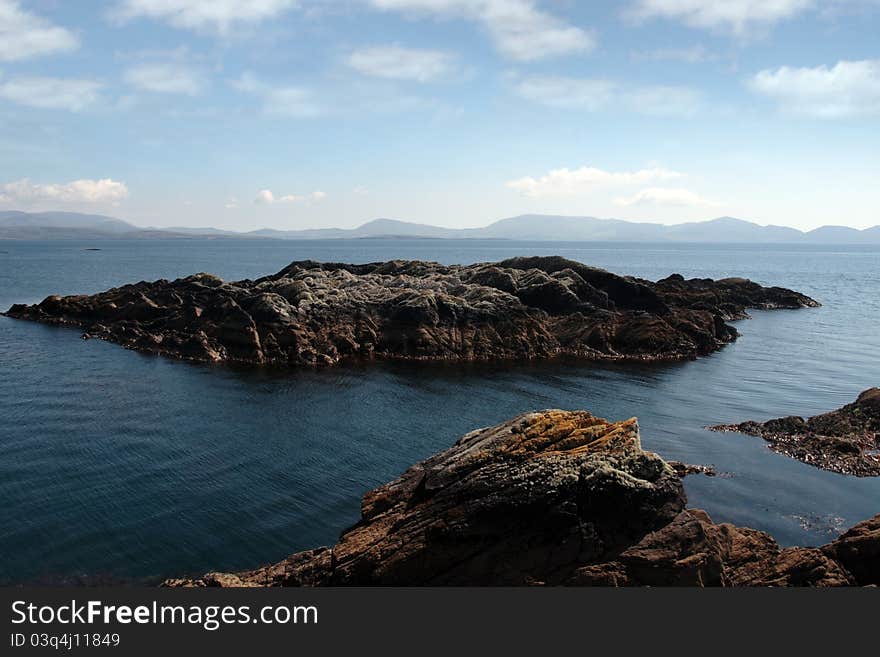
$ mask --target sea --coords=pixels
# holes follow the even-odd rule
[[[463,364],[366,363],[286,371],[193,364],[138,353],[98,340],[81,341],[80,332],[0,317],[0,584],[151,584],[168,577],[257,567],[301,550],[330,544],[358,518],[363,493],[397,476],[414,463],[450,446],[462,434],[539,408],[584,409],[613,420],[639,417],[643,446],[669,459],[715,466],[718,477],[690,476],[684,481],[690,506],[704,509],[715,519],[768,531],[783,545],[822,545],[853,524],[880,512],[880,478],[857,478],[823,471],[773,452],[757,437],[709,432],[706,425],[827,412],[853,400],[861,390],[880,385],[880,246],[604,243],[385,239],[298,241],[193,239],[161,241],[0,241],[0,307],[37,302],[52,294],[93,293],[126,283],[207,272],[232,280],[260,277],[301,259],[358,263],[396,259],[424,259],[448,264],[493,261],[520,255],[559,255],[618,273],[656,279],[678,272],[687,277],[747,277],[762,284],[790,287],[820,300],[822,308],[751,312],[753,318],[736,322],[741,339],[708,357],[680,363],[622,365],[572,361]]]

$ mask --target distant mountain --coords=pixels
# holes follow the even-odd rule
[[[764,226],[729,217],[723,217],[709,221],[689,223],[667,226],[658,224],[631,222],[621,220],[586,217],[535,215],[525,215],[498,221],[485,228],[474,231],[473,236],[487,236],[511,239],[546,240],[619,241],[682,241],[705,242],[784,242],[800,239],[804,234],[795,229],[775,226]]]
[[[452,229],[387,219],[377,219],[353,229],[321,229],[282,231],[264,229],[248,234],[281,239],[316,239],[390,237],[460,239],[496,239],[550,241],[605,241],[763,243],[787,243],[798,242],[821,243],[880,243],[880,227],[863,231],[842,227],[823,229],[806,233],[793,228],[778,226],[764,226],[731,217],[723,217],[708,221],[686,223],[669,226],[612,219],[546,215],[523,215],[497,221],[483,228],[465,229]]]
[[[350,239],[365,238],[393,237],[428,238],[450,238],[462,237],[462,229],[451,229],[390,219],[380,218],[368,222],[354,229],[341,229],[337,228],[294,230],[285,231],[272,229],[262,229],[245,233],[248,235],[281,239],[329,239],[346,238]]]
[[[722,217],[708,221],[666,225],[589,217],[545,215],[524,215],[503,219],[481,228],[455,229],[383,218],[373,220],[353,229],[336,228],[293,230],[262,229],[243,233],[213,228],[141,228],[112,217],[62,212],[30,213],[13,211],[0,213],[0,239],[182,239],[205,238],[219,239],[238,238],[294,240],[379,238],[494,239],[546,241],[626,241],[665,242],[854,244],[880,244],[880,226],[862,230],[839,226],[826,226],[807,232],[780,226],[765,226],[731,217]]]
[[[379,218],[366,223],[357,228],[353,232],[356,237],[380,237],[384,236],[395,237],[455,238],[461,236],[461,229],[451,229],[423,224],[406,222],[383,218]]]
[[[627,222],[622,220],[564,216],[542,215],[523,215],[497,221],[484,228],[470,230],[471,236],[529,240],[571,240],[594,241],[617,240],[640,240],[649,241],[660,239],[662,226],[656,224]]]
[[[241,237],[242,234],[238,232],[208,227],[182,227],[152,228],[142,230],[156,231],[166,233],[174,233],[180,235],[187,235],[203,237],[204,236],[222,236]]]
[[[811,243],[832,244],[856,243],[865,241],[865,233],[870,240],[872,230],[876,236],[878,227],[863,231],[841,226],[823,226],[808,232],[804,236],[804,240]]]
[[[804,233],[793,228],[769,225],[764,226],[731,217],[722,217],[710,221],[682,224],[670,226],[663,226],[662,234],[663,238],[681,241],[716,242],[757,242],[768,243],[798,241],[803,238]]]
[[[142,228],[119,219],[107,216],[66,212],[45,212],[31,213],[19,211],[0,211],[0,239],[35,240],[94,240],[117,239],[184,239],[216,237],[228,237],[243,238],[241,233],[210,228]]]
[[[0,229],[27,229],[36,228],[47,229],[82,230],[98,231],[102,233],[119,234],[139,230],[137,227],[122,220],[107,216],[84,214],[68,212],[50,212],[30,213],[19,211],[0,211]]]

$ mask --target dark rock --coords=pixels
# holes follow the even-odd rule
[[[523,415],[495,427],[470,432],[448,450],[410,468],[401,477],[364,495],[360,522],[342,534],[336,546],[298,553],[276,564],[241,573],[210,573],[200,578],[167,580],[167,586],[473,585],[693,586],[838,586],[877,583],[880,564],[880,516],[859,525],[823,548],[781,548],[767,533],[712,521],[704,511],[687,508],[680,476],[656,454],[642,451],[636,419],[612,423],[585,413],[553,410]]]
[[[635,419],[613,424],[585,412],[548,411],[523,415],[503,424],[467,434],[450,449],[411,468],[398,479],[364,495],[361,521],[343,534],[333,550],[298,554],[274,566],[238,575],[242,581],[283,585],[404,585],[557,584],[567,581],[581,564],[602,561],[673,519],[685,505],[683,487],[675,472],[656,455],[642,451]]]
[[[751,308],[765,310],[790,308],[817,307],[819,303],[799,293],[779,287],[765,287],[743,278],[728,278],[715,281],[710,279],[685,279],[680,275],[673,275],[654,284],[654,288],[659,296],[665,303],[675,306],[684,303],[692,307],[698,307],[712,310],[727,320],[746,318],[745,310]]]
[[[749,421],[738,424],[713,426],[709,428],[716,431],[730,431],[763,437],[773,450],[826,470],[858,476],[880,476],[880,389],[872,388],[861,393],[856,401],[832,412],[805,419],[795,416],[774,419],[763,423]]]
[[[665,527],[649,535],[620,555],[617,562],[624,567],[629,585],[674,586],[850,586],[856,582],[841,565],[814,548],[789,548],[782,550],[767,533],[728,524],[715,525],[704,511],[696,509],[684,511]]]
[[[868,520],[859,523],[843,534],[836,540],[823,548],[824,553],[840,563],[851,572],[861,585],[880,585],[880,514]]]
[[[668,461],[668,464],[671,466],[678,476],[683,478],[690,475],[701,474],[710,477],[717,476],[717,471],[713,465],[689,464],[677,461]]]
[[[335,363],[344,358],[453,360],[528,359],[566,355],[595,360],[668,360],[692,358],[711,353],[737,338],[737,332],[724,318],[743,316],[747,307],[808,307],[817,303],[795,292],[744,282],[687,281],[673,277],[657,283],[621,276],[558,257],[515,258],[498,263],[454,267],[419,261],[394,261],[357,265],[306,261],[292,263],[277,274],[250,281],[225,282],[206,273],[181,279],[128,285],[91,296],[49,297],[35,306],[14,305],[7,313],[10,317],[81,328],[85,334],[144,351],[183,359],[291,366]]]

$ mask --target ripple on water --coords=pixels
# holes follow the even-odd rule
[[[824,472],[770,451],[760,438],[705,431],[705,425],[828,411],[852,400],[860,390],[880,383],[880,250],[717,246],[377,241],[260,244],[215,242],[112,244],[86,261],[75,244],[16,244],[9,246],[11,266],[0,269],[0,306],[39,300],[51,293],[94,292],[126,282],[210,271],[231,279],[258,276],[302,258],[359,262],[409,256],[446,262],[490,261],[524,253],[559,254],[616,271],[657,279],[677,270],[687,276],[746,275],[760,282],[796,288],[823,301],[823,309],[753,313],[753,319],[737,323],[743,338],[704,360],[677,364],[618,366],[570,362],[481,365],[376,364],[315,371],[265,372],[178,363],[134,353],[99,341],[81,341],[78,331],[0,319],[0,549],[0,582],[67,579],[78,576],[146,579],[219,568],[244,568],[279,559],[294,551],[335,541],[339,532],[358,518],[360,496],[468,432],[538,408],[587,409],[614,420],[639,415],[644,445],[670,459],[712,464],[727,477],[687,477],[686,488],[692,505],[706,509],[717,519],[768,530],[784,544],[826,543],[830,527],[848,526],[880,511],[880,479],[860,479]]]

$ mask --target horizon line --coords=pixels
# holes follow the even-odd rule
[[[671,228],[682,226],[706,224],[723,220],[732,220],[760,228],[771,228],[789,230],[806,235],[822,229],[839,228],[860,232],[880,228],[880,224],[859,228],[842,224],[824,224],[808,230],[787,225],[770,223],[764,224],[754,221],[726,215],[701,220],[666,223],[621,219],[614,217],[599,217],[591,215],[577,215],[526,213],[498,218],[482,226],[470,227],[452,227],[410,220],[404,220],[381,216],[366,220],[353,227],[326,226],[297,228],[277,228],[266,226],[249,230],[222,228],[214,226],[188,226],[184,224],[169,226],[141,225],[128,219],[123,219],[118,216],[68,210],[48,210],[32,211],[16,209],[0,210],[0,213],[19,213],[27,215],[50,214],[67,214],[83,216],[100,216],[122,222],[140,230],[172,231],[176,229],[195,230],[211,230],[246,235],[262,231],[287,232],[302,232],[326,230],[356,231],[376,222],[385,221],[415,226],[461,232],[482,230],[504,221],[529,217],[614,222],[633,225],[656,226]]]

